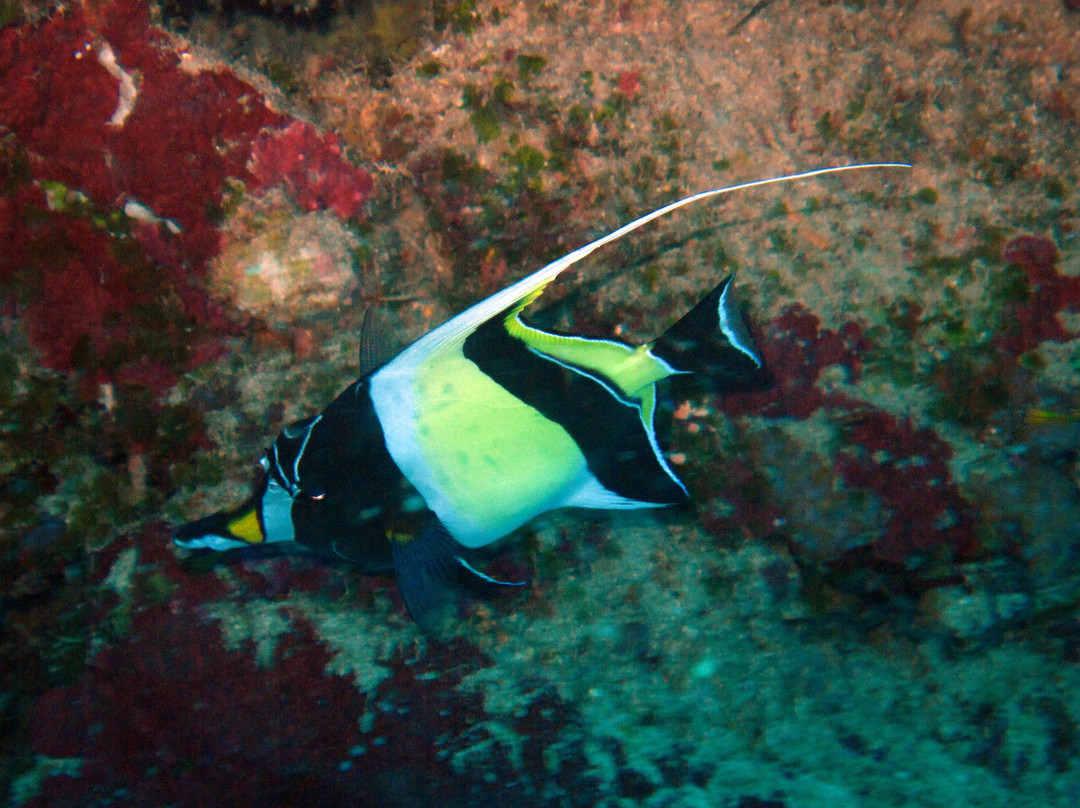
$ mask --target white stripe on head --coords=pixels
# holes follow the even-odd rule
[[[300,482],[299,467],[301,459],[307,447],[313,429],[323,417],[321,413],[307,425],[305,435],[301,446],[294,461],[293,468],[293,475],[294,487],[293,492],[294,497],[300,486]]]
[[[265,543],[295,540],[295,532],[292,520],[291,513],[293,498],[287,490],[277,483],[272,476],[267,480],[267,487],[262,498],[262,517]]]

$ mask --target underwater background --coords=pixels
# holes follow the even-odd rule
[[[871,0],[492,2],[488,0],[171,0],[2,0],[0,27],[0,805],[644,806],[762,808],[877,806],[1073,806],[1080,803],[1080,155],[1080,5],[1075,0],[898,2]],[[378,305],[402,346],[482,297],[626,221],[691,192],[827,165],[906,161],[912,170],[864,171],[739,193],[681,211],[601,252],[557,283],[545,322],[580,333],[648,341],[730,272],[775,386],[722,398],[675,387],[666,420],[671,461],[693,493],[691,507],[647,513],[557,512],[527,525],[493,552],[486,568],[503,579],[528,578],[526,591],[464,600],[448,637],[426,638],[407,617],[393,581],[301,556],[247,556],[216,566],[179,558],[171,528],[246,495],[257,458],[285,423],[318,411],[355,378],[363,311]]]

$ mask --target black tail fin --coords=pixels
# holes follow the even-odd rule
[[[762,359],[747,329],[731,292],[733,275],[729,275],[699,303],[651,344],[651,353],[678,371],[704,374],[722,391],[757,386],[766,375]]]

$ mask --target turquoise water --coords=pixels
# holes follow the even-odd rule
[[[22,806],[281,804],[343,806],[1071,806],[1078,800],[1078,487],[1080,285],[1076,228],[1075,100],[1080,19],[1067,3],[900,6],[882,3],[385,3],[219,9],[121,1],[59,13],[5,10],[0,36],[0,279],[4,293],[0,374],[1,803]],[[864,172],[754,190],[697,205],[606,248],[546,290],[535,323],[638,345],[658,335],[729,272],[773,384],[720,396],[694,384],[665,384],[657,420],[668,461],[692,495],[686,507],[637,512],[559,511],[535,519],[475,559],[489,574],[527,587],[458,591],[451,621],[434,637],[410,621],[393,578],[293,551],[199,558],[172,546],[174,527],[245,498],[264,450],[287,423],[317,413],[359,375],[364,311],[381,311],[385,357],[477,301],[615,227],[689,193],[833,164],[910,162],[911,171]]]

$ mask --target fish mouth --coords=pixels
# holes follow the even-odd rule
[[[255,498],[251,498],[236,508],[224,510],[184,524],[175,529],[173,542],[180,547],[192,550],[208,550],[221,551],[262,544],[266,540]]]

